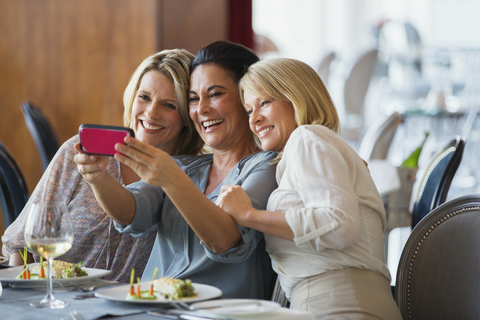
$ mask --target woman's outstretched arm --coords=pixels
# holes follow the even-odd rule
[[[170,155],[157,148],[151,146],[133,138],[127,137],[124,142],[128,145],[116,144],[116,150],[120,152],[115,155],[115,159],[128,166],[136,172],[144,182],[162,188],[196,234],[209,249],[216,253],[222,253],[235,246],[240,241],[241,236],[233,219],[225,212],[208,199],[174,161]]]
[[[77,152],[74,159],[77,164],[77,168],[85,181],[89,183],[93,191],[98,202],[109,216],[119,224],[127,225],[131,223],[135,214],[135,203],[133,198],[129,192],[115,179],[105,170],[108,162],[108,157],[103,156],[91,155],[85,154],[81,149],[80,144],[76,144],[75,149]]]

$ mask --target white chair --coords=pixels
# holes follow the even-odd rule
[[[402,121],[402,117],[399,112],[394,112],[389,115],[383,115],[378,118],[367,131],[362,139],[359,149],[359,154],[361,158],[368,162],[372,160],[383,160],[387,159],[388,153],[398,127]]]
[[[349,142],[359,142],[363,134],[364,122],[364,105],[365,99],[369,85],[375,69],[378,53],[378,49],[373,49],[361,55],[354,64],[345,81],[343,90],[345,114],[345,122],[342,127],[341,135]]]
[[[327,87],[330,68],[330,66],[332,62],[335,58],[336,56],[335,52],[330,52],[323,58],[318,67],[317,72],[324,83]]]

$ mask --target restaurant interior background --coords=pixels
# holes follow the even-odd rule
[[[282,56],[299,59],[318,69],[323,59],[332,51],[335,55],[325,81],[337,106],[344,131],[354,128],[359,132],[350,143],[357,149],[363,134],[379,116],[396,111],[411,114],[399,128],[392,144],[388,159],[396,166],[421,142],[424,130],[431,132],[420,158],[418,177],[434,152],[455,135],[467,135],[467,143],[463,159],[450,189],[449,199],[479,191],[480,175],[476,169],[480,137],[480,126],[477,118],[465,132],[466,116],[469,110],[477,111],[480,105],[480,23],[477,16],[480,11],[480,1],[471,0],[252,0],[251,6],[255,48],[263,58]],[[38,153],[23,118],[19,104],[29,100],[46,114],[62,143],[75,134],[82,123],[95,123],[120,125],[123,113],[122,94],[131,73],[142,60],[153,52],[168,48],[181,47],[195,53],[204,45],[216,40],[231,39],[231,23],[236,19],[249,21],[244,12],[231,11],[240,0],[89,0],[76,1],[54,0],[0,0],[0,139],[13,153],[21,168],[31,193],[43,172]],[[343,86],[354,63],[363,54],[373,49],[379,50],[364,102],[361,117],[350,116],[344,107]],[[409,230],[391,234],[398,252]],[[414,30],[413,35],[406,30],[405,23]],[[0,220],[0,236],[4,232]]]
[[[295,1],[253,0],[253,28],[263,42],[268,43],[264,37],[271,41],[270,45],[271,51],[265,53],[265,58],[280,56],[295,58],[306,62],[319,71],[321,63],[332,51],[335,56],[325,81],[339,112],[343,134],[353,127],[359,129],[356,139],[347,140],[358,150],[363,134],[380,116],[397,111],[405,115],[404,121],[398,128],[387,158],[392,165],[397,166],[422,142],[425,130],[430,133],[420,156],[417,182],[421,177],[433,154],[457,135],[463,136],[467,141],[462,161],[453,180],[446,201],[467,194],[478,193],[480,185],[480,176],[477,164],[480,147],[480,122],[476,114],[480,106],[480,24],[476,15],[480,8],[480,2],[472,0],[343,0],[301,0]],[[362,118],[356,118],[349,114],[344,98],[344,85],[351,69],[360,56],[372,49],[379,50],[373,75],[364,101]],[[403,246],[412,230],[409,226],[391,230],[388,243],[388,264],[394,284],[397,265]]]

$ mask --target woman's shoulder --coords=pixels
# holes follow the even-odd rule
[[[363,162],[354,149],[338,134],[332,130],[322,125],[306,125],[298,127],[291,135],[284,150],[284,157],[288,157],[292,159],[297,159],[301,154],[305,157],[311,160],[321,154],[323,159],[326,156],[337,156],[346,159],[353,163],[357,162],[363,165]]]
[[[325,152],[329,152],[333,150],[341,150],[342,153],[354,153],[354,151],[348,143],[338,134],[332,130],[322,125],[303,125],[295,129],[290,136],[284,150],[284,158],[286,155],[297,156],[302,153],[310,153],[315,149],[320,149]]]
[[[183,169],[193,168],[210,164],[213,160],[213,155],[211,154],[204,154],[200,155],[180,155],[172,156],[172,159]]]
[[[276,165],[274,164],[274,160],[277,156],[277,152],[269,151],[261,151],[256,153],[248,155],[238,162],[237,167],[240,172],[248,172],[251,170],[263,169],[270,168],[275,169]]]
[[[313,141],[324,144],[330,144],[338,146],[342,145],[347,144],[341,137],[341,136],[332,130],[322,125],[302,125],[295,129],[290,136],[288,142],[290,145],[295,144],[293,145],[303,142],[305,143]]]
[[[323,136],[335,137],[340,137],[337,133],[330,129],[322,125],[302,125],[297,128],[292,132],[292,136],[308,136],[314,134],[312,135]]]
[[[76,134],[65,141],[60,147],[60,149],[64,148],[68,148],[69,149],[74,148],[74,147],[76,143],[80,143],[79,135],[77,134]]]
[[[58,149],[57,154],[62,155],[75,156],[76,151],[75,150],[75,144],[80,143],[80,138],[78,137],[78,133],[63,143],[62,144]]]
[[[243,158],[240,162],[241,163],[255,163],[269,161],[273,160],[277,156],[278,152],[268,151],[259,151],[261,152],[254,153],[247,156]]]

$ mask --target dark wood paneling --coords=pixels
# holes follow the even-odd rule
[[[176,0],[174,1],[164,0],[161,7],[162,13],[161,25],[160,29],[161,46],[165,48],[184,48],[195,54],[204,46],[214,41],[228,39],[228,16],[229,0]]]
[[[2,37],[0,44],[0,56],[3,62],[0,68],[0,138],[11,150],[17,158],[32,190],[42,173],[38,155],[32,140],[25,126],[19,107],[22,101],[29,100],[43,110],[50,120],[62,142],[76,134],[79,125],[84,122],[111,124],[121,124],[123,115],[122,94],[130,75],[138,64],[148,55],[157,50],[156,33],[155,27],[156,23],[157,0],[112,0],[108,1],[88,0],[78,1],[66,0],[21,0],[15,1],[1,0],[0,8],[0,33]]]

